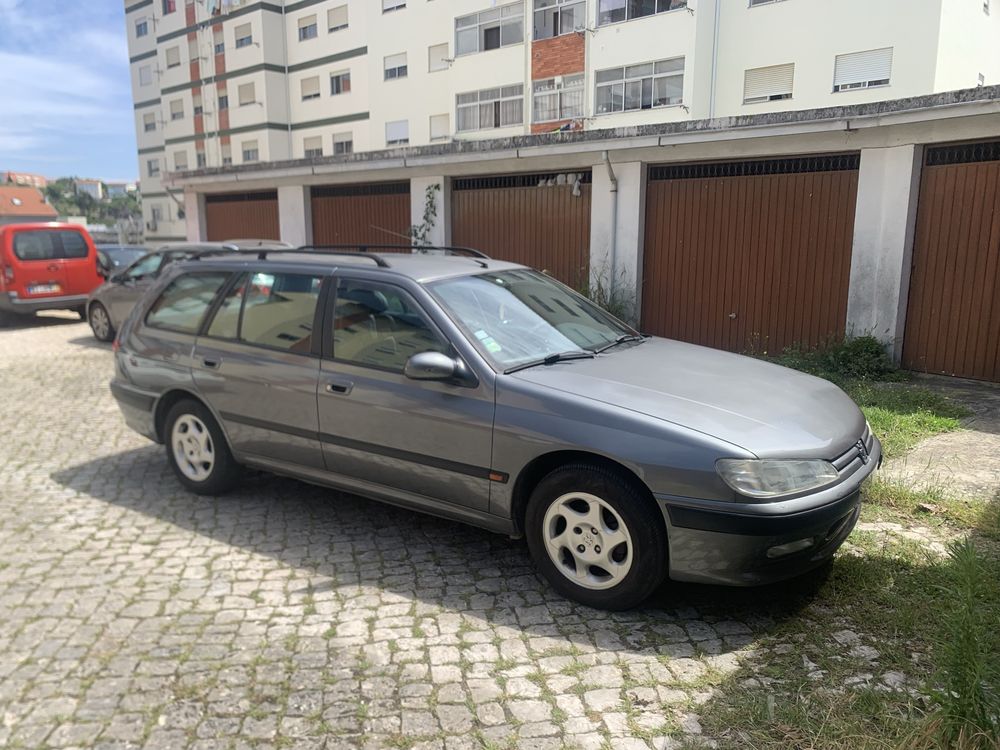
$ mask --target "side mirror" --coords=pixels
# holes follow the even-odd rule
[[[404,375],[410,379],[419,380],[446,380],[455,376],[459,371],[459,364],[455,359],[438,352],[428,351],[412,355],[407,361],[404,368]]]

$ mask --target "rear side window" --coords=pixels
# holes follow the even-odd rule
[[[231,287],[222,301],[207,331],[208,336],[229,339],[238,339],[247,344],[305,354],[311,353],[314,321],[323,277],[301,274],[275,274],[258,272],[243,277]]]
[[[196,273],[182,275],[172,281],[155,301],[147,313],[145,321],[148,326],[193,334],[197,332],[216,295],[230,275],[225,273]]]
[[[24,261],[84,258],[88,257],[88,247],[84,237],[76,230],[33,230],[16,232],[13,241],[13,251],[17,258]]]
[[[313,326],[321,282],[321,278],[306,275],[255,273],[250,280],[246,293],[240,326],[240,339],[246,343],[308,354],[311,350]]]

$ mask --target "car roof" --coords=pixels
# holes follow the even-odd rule
[[[277,249],[293,249],[292,245],[281,241],[257,239],[240,239],[236,240],[228,240],[217,242],[176,242],[163,244],[157,247],[157,251],[203,251],[224,250]]]
[[[252,267],[259,269],[271,265],[278,271],[294,268],[312,268],[326,271],[344,267],[411,279],[419,283],[427,283],[443,279],[484,273],[528,268],[524,265],[482,257],[470,257],[440,253],[378,253],[348,252],[340,253],[316,251],[304,249],[267,253],[251,253],[243,252],[204,256],[185,262],[183,267],[192,268],[202,264],[207,268],[239,268]]]

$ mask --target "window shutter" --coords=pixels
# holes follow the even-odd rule
[[[235,27],[234,34],[236,39],[247,38],[252,36],[252,27],[250,23],[246,23]]]
[[[166,50],[166,63],[168,67],[178,65],[180,64],[180,54],[179,47],[171,47]]]
[[[322,153],[322,136],[317,136],[313,137],[306,137],[303,142],[305,152],[310,152],[314,151]]]
[[[348,5],[343,5],[328,10],[328,26],[329,30],[334,30],[343,28],[348,26]]]
[[[774,96],[791,95],[793,88],[794,64],[788,64],[745,70],[744,102],[766,100]]]
[[[320,80],[318,76],[309,78],[302,79],[301,84],[301,94],[303,98],[316,97],[320,96]]]
[[[447,138],[449,134],[449,114],[441,114],[430,116],[430,136],[431,140]]]
[[[407,56],[405,52],[384,57],[384,68],[387,70],[405,66],[407,65]]]
[[[890,80],[891,75],[893,47],[841,55],[836,56],[834,79],[835,88],[857,84],[865,84],[869,82]]]
[[[298,27],[300,30],[307,27],[315,25],[317,20],[315,14],[307,16],[305,16],[299,19],[298,23]]]
[[[445,61],[448,57],[448,43],[430,46],[428,50],[429,64],[429,72],[437,71],[447,69],[449,64]]]
[[[238,100],[240,105],[252,104],[255,100],[255,86],[252,82],[250,83],[242,84],[238,86]]]

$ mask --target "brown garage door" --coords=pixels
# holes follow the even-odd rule
[[[524,264],[544,270],[574,288],[580,288],[587,280],[589,264],[591,194],[591,173],[573,173],[574,179],[561,178],[555,174],[534,174],[454,180],[452,187],[452,241],[454,245],[478,249],[495,258]]]
[[[208,241],[219,241],[231,239],[280,239],[277,195],[276,191],[211,195],[206,196],[206,232]]]
[[[642,329],[654,334],[733,351],[776,352],[792,345],[815,345],[844,334],[845,328],[859,157],[851,154],[815,157],[651,167],[648,180],[642,296]]]
[[[409,244],[410,213],[410,191],[408,182],[316,187],[312,189],[313,242],[318,245],[364,244]]]
[[[1000,142],[929,148],[926,153],[921,181],[903,350],[903,366],[916,370],[1000,382]]]

